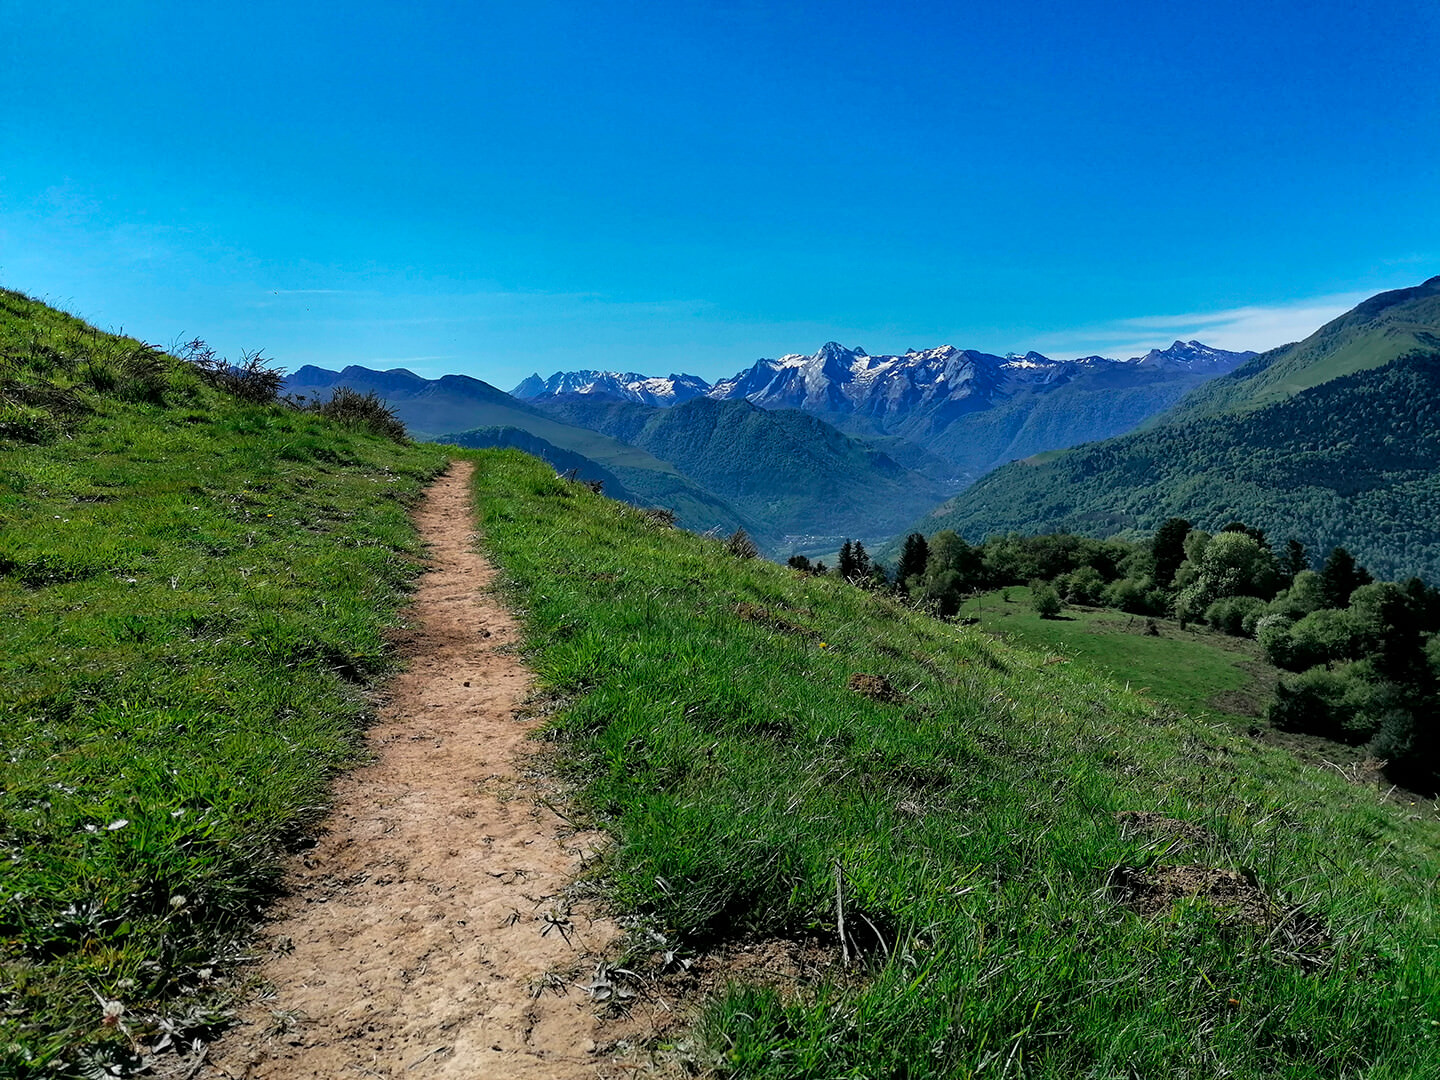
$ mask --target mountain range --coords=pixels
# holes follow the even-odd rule
[[[1380,577],[1440,576],[1440,276],[1418,286],[1379,294],[1327,324],[1302,341],[1271,350],[1195,390],[1142,431],[1057,453],[1039,455],[997,470],[920,522],[923,532],[950,527],[973,539],[1003,532],[1035,533],[1068,530],[1099,536],[1153,531],[1166,517],[1181,516],[1211,530],[1237,519],[1264,530],[1276,541],[1294,537],[1318,557],[1337,545],[1346,546]]]
[[[794,354],[756,361],[750,368],[713,384],[689,375],[650,379],[631,373],[559,372],[544,380],[535,374],[518,385],[512,393],[535,404],[576,396],[666,407],[701,395],[718,400],[744,399],[767,409],[796,409],[818,416],[851,435],[905,440],[948,467],[948,485],[958,489],[1008,460],[1124,433],[1179,400],[1187,391],[1244,363],[1256,354],[1212,349],[1194,340],[1124,361],[1095,356],[1069,361],[1054,360],[1036,352],[1006,357],[948,346],[879,357],[829,341],[812,355]],[[896,449],[895,457],[904,460],[909,450]]]

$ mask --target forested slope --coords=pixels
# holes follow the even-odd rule
[[[1153,531],[1167,517],[1183,517],[1212,530],[1237,518],[1263,529],[1276,540],[1294,537],[1318,553],[1343,544],[1382,578],[1440,577],[1440,353],[1428,351],[1329,381],[1272,404],[1236,414],[1202,418],[1075,449],[1040,462],[1015,463],[990,475],[924,521],[925,532],[950,527],[973,539],[1006,531],[1033,533],[1069,530],[1104,536],[1125,530]]]

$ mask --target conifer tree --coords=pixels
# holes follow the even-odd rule
[[[896,572],[896,583],[903,589],[911,579],[923,576],[929,553],[928,544],[923,534],[916,532],[906,537]]]
[[[1309,557],[1304,545],[1294,538],[1287,540],[1286,553],[1281,562],[1281,570],[1292,579],[1303,571],[1310,569]]]
[[[1326,607],[1343,608],[1348,607],[1350,595],[1355,589],[1374,581],[1369,572],[1359,565],[1347,549],[1338,546],[1332,550],[1321,571],[1322,585]]]
[[[1176,572],[1186,557],[1184,543],[1191,529],[1191,523],[1184,518],[1172,517],[1163,522],[1157,531],[1152,544],[1152,551],[1155,561],[1155,580],[1160,586],[1168,588],[1172,583]]]

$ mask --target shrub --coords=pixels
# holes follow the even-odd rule
[[[1062,584],[1064,598],[1068,603],[1091,605],[1100,603],[1105,590],[1105,581],[1099,572],[1091,566],[1083,566],[1062,577],[1058,584]]]
[[[1307,733],[1336,738],[1346,726],[1345,698],[1352,682],[1348,673],[1315,667],[1277,684],[1275,699],[1267,707],[1266,720],[1278,730]]]
[[[1291,633],[1293,623],[1287,616],[1277,613],[1269,613],[1258,619],[1255,629],[1255,636],[1270,663],[1278,667],[1294,670],[1294,645]]]
[[[1228,596],[1220,599],[1209,605],[1204,614],[1206,622],[1213,628],[1234,636],[1241,636],[1245,634],[1244,621],[1250,617],[1252,630],[1265,606],[1264,602],[1253,596]]]
[[[730,555],[743,559],[755,558],[759,553],[758,548],[748,535],[743,528],[738,528],[725,540],[725,548]]]
[[[362,394],[348,387],[340,386],[335,389],[329,400],[308,405],[307,410],[334,422],[364,429],[402,444],[409,442],[406,430],[392,408],[372,391]]]
[[[1053,618],[1059,615],[1062,607],[1060,596],[1055,588],[1051,584],[1043,582],[1033,582],[1030,587],[1032,607],[1041,618]]]
[[[641,508],[639,512],[647,525],[655,528],[664,529],[673,528],[677,519],[677,515],[672,509],[661,507],[651,507],[649,508]]]
[[[1332,661],[1359,658],[1361,643],[1361,629],[1355,616],[1347,610],[1331,609],[1320,609],[1299,620],[1292,629],[1293,665],[1297,670]]]
[[[1271,602],[1270,611],[1286,614],[1293,620],[1297,620],[1324,606],[1323,588],[1320,575],[1312,570],[1303,570],[1296,575],[1290,587],[1281,593]]]
[[[258,351],[244,352],[238,364],[232,364],[200,339],[195,339],[185,345],[181,351],[181,359],[190,364],[205,382],[241,400],[257,404],[267,404],[275,401],[283,384],[284,370],[276,367]]]

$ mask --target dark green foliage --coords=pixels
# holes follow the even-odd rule
[[[1234,636],[1249,636],[1245,621],[1250,620],[1249,629],[1253,630],[1255,617],[1266,608],[1264,601],[1252,596],[1227,596],[1212,603],[1204,612],[1205,621],[1213,628]]]
[[[1275,728],[1285,731],[1301,731],[1351,743],[1364,743],[1376,733],[1362,718],[1368,691],[1367,683],[1348,667],[1335,670],[1324,667],[1314,667],[1296,676],[1280,681],[1275,698],[1267,710],[1266,719]]]
[[[742,559],[751,559],[757,557],[759,553],[758,549],[743,528],[738,529],[727,538],[725,542],[726,551],[732,556]]]
[[[844,579],[856,584],[870,584],[878,573],[880,583],[884,583],[884,570],[876,567],[861,541],[846,539],[838,552],[837,573]]]
[[[1184,542],[1191,529],[1191,523],[1186,519],[1172,517],[1164,521],[1157,530],[1152,542],[1152,549],[1155,565],[1155,581],[1163,587],[1168,587],[1173,580],[1176,571],[1185,559]]]
[[[787,561],[787,565],[792,569],[802,572],[814,572],[811,561],[807,556],[801,555],[793,555]]]
[[[1101,603],[1107,583],[1098,570],[1088,564],[1056,579],[1056,586],[1066,603],[1092,605]]]
[[[1105,588],[1101,598],[1104,605],[1131,614],[1161,615],[1166,613],[1169,605],[1168,594],[1154,585],[1149,579],[1124,578],[1111,583]]]
[[[1373,579],[1369,572],[1357,564],[1353,555],[1343,547],[1336,546],[1328,556],[1320,573],[1325,607],[1342,608],[1348,605],[1351,593],[1359,586],[1370,583]]]
[[[1029,584],[1032,606],[1035,612],[1043,618],[1053,618],[1058,616],[1062,608],[1061,598],[1057,590],[1050,584],[1036,581]]]
[[[1264,530],[1250,526],[1241,521],[1235,520],[1223,525],[1219,532],[1237,532],[1247,535],[1263,547],[1266,543],[1266,535]]]
[[[929,554],[929,548],[925,535],[918,533],[911,533],[906,537],[896,570],[896,582],[904,586],[923,576]]]
[[[1298,540],[1292,538],[1287,540],[1285,554],[1281,561],[1281,569],[1284,574],[1293,579],[1297,575],[1311,568],[1308,554],[1304,545]]]

